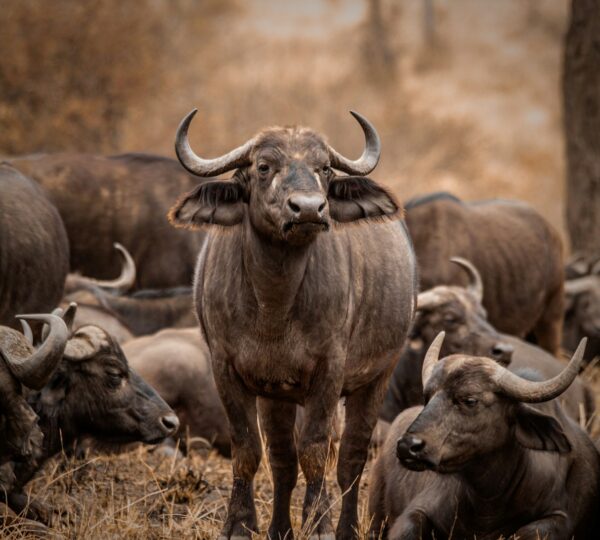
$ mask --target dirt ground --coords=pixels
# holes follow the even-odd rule
[[[226,514],[227,502],[231,487],[231,462],[213,452],[195,450],[184,457],[173,457],[151,448],[141,447],[119,455],[96,455],[83,459],[69,458],[63,455],[49,462],[42,473],[28,487],[32,497],[54,508],[49,538],[62,539],[157,539],[170,538],[193,539],[213,539],[217,537]],[[264,456],[255,481],[255,497],[261,533],[255,538],[265,538],[272,504],[272,486],[268,463]],[[301,473],[292,503],[292,521],[296,538],[302,540],[309,537],[301,526],[302,500],[304,493],[304,480]],[[368,528],[367,499],[368,483],[371,460],[367,465],[360,487],[360,518],[361,538],[365,538]],[[341,506],[341,495],[333,470],[328,473],[328,489],[336,522]],[[2,538],[13,540],[34,537],[24,522],[1,530]],[[600,368],[590,365],[582,375],[595,390],[596,397],[600,396]],[[589,419],[589,427],[596,438],[600,433],[594,419]]]

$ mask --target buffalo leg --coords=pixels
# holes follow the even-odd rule
[[[290,505],[291,495],[297,481],[298,469],[298,458],[294,438],[294,431],[296,411],[296,404],[280,402],[260,398],[258,402],[261,424],[266,436],[270,465],[273,477],[274,493],[273,514],[269,530],[269,537],[273,540],[278,540],[282,539],[291,540],[293,536],[290,517]]]
[[[551,540],[555,540],[572,537],[572,531],[570,531],[563,513],[558,513],[555,515],[544,518],[531,523],[526,526],[520,528],[516,533],[516,537],[520,540],[536,540],[540,539]]]
[[[315,377],[315,382],[309,397],[305,403],[305,420],[298,445],[299,461],[306,480],[306,491],[303,506],[303,529],[310,533],[309,540],[334,540],[334,532],[330,515],[330,503],[325,480],[326,466],[332,450],[331,439],[332,423],[341,391],[341,386],[343,379],[343,373],[327,373]]]
[[[387,380],[387,377],[380,377],[377,381],[358,390],[346,398],[346,425],[341,442],[337,473],[339,483],[342,493],[342,506],[340,518],[337,529],[336,539],[353,539],[357,537],[358,512],[357,510],[360,479],[368,456],[368,449],[373,430],[376,423]]]
[[[232,462],[233,472],[233,486],[228,508],[227,517],[219,540],[240,539],[250,539],[252,532],[258,532],[256,512],[253,493],[253,480],[260,463],[261,455],[261,447],[257,423],[256,397],[246,390],[237,377],[222,372],[219,368],[227,365],[225,361],[221,362],[212,361],[215,375],[215,381],[229,421],[231,436]]]

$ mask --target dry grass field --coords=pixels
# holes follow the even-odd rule
[[[83,459],[69,458],[63,455],[51,460],[40,475],[29,485],[30,495],[54,508],[49,534],[50,538],[83,540],[118,539],[134,540],[175,538],[209,540],[217,537],[226,514],[227,502],[231,487],[231,462],[213,452],[192,450],[185,456],[167,456],[156,449],[140,447],[126,453],[113,455],[92,455]],[[255,536],[263,539],[269,523],[273,492],[268,462],[264,454],[255,482],[255,498],[262,535]],[[301,522],[304,480],[301,473],[292,501],[292,520],[296,539],[305,540],[310,532],[302,529]],[[368,525],[367,496],[371,460],[367,465],[360,487],[360,538],[367,538]],[[16,540],[35,537],[28,523],[16,522],[2,530],[3,538]],[[341,504],[341,495],[333,470],[328,473],[328,489],[334,516],[337,520]],[[583,375],[600,396],[600,374],[597,367],[589,366]],[[600,435],[597,423],[594,418],[587,422],[595,438]]]

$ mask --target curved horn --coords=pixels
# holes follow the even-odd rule
[[[31,328],[29,324],[24,319],[20,319],[20,321],[23,331],[23,333],[28,343],[33,346],[33,333]]]
[[[417,297],[417,304],[416,311],[430,309],[439,305],[440,303],[440,296],[432,289],[419,293]]]
[[[587,338],[583,338],[568,365],[563,369],[561,373],[551,379],[542,382],[536,381],[530,381],[522,378],[496,363],[494,370],[493,379],[502,392],[508,396],[523,402],[536,403],[548,401],[561,395],[570,385],[578,374],[581,363],[583,359]]]
[[[354,111],[350,111],[353,117],[357,120],[361,127],[365,136],[365,147],[361,156],[355,162],[343,156],[330,146],[328,148],[332,168],[345,172],[351,175],[366,175],[373,171],[377,165],[381,154],[381,142],[378,134],[375,128],[365,117]]]
[[[4,355],[11,373],[24,385],[33,389],[38,390],[47,384],[62,357],[68,337],[68,330],[61,317],[50,314],[29,314],[16,316],[20,319],[39,320],[48,324],[50,328],[49,334],[40,347],[29,357],[22,359],[11,358],[5,353]]]
[[[467,288],[476,298],[479,303],[482,303],[483,297],[483,282],[480,274],[476,267],[469,261],[461,257],[452,257],[450,261],[462,267],[466,271],[470,278],[470,282]]]
[[[118,294],[125,292],[131,288],[135,282],[136,276],[136,265],[131,255],[124,246],[116,241],[113,245],[120,253],[123,258],[122,268],[119,277],[111,280],[101,280],[77,274],[71,274],[67,277],[66,290],[71,292],[75,290],[91,286],[113,291]]]
[[[70,302],[64,313],[62,317],[70,333],[72,332],[73,328],[73,323],[76,315],[77,307],[77,303],[73,302]]]
[[[590,275],[579,278],[577,278],[565,281],[564,288],[566,294],[574,296],[578,295],[590,290],[596,286],[600,285],[600,277],[593,275]]]
[[[422,383],[424,390],[425,388],[434,368],[438,361],[445,334],[442,330],[436,337],[429,347],[425,357],[422,369]]]
[[[175,145],[175,150],[178,158],[182,165],[191,173],[203,177],[211,177],[250,164],[249,155],[252,148],[255,142],[254,138],[224,155],[220,157],[212,159],[204,159],[195,154],[191,148],[188,138],[188,130],[192,120],[198,109],[193,109],[181,122],[177,130]]]

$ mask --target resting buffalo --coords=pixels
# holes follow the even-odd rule
[[[161,396],[174,410],[179,418],[182,432],[189,431],[190,438],[199,437],[208,441],[224,455],[230,457],[230,440],[227,419],[215,385],[211,367],[208,347],[200,335],[198,327],[183,329],[165,329],[155,334],[134,339],[123,346],[123,351],[133,369],[152,385]]]
[[[466,203],[446,193],[436,194],[411,200],[406,205],[406,222],[412,238],[419,265],[421,288],[426,289],[442,284],[466,285],[465,276],[448,261],[451,256],[459,256],[471,261],[482,273],[486,292],[483,301],[491,323],[502,332],[521,337],[531,336],[539,346],[554,354],[558,353],[561,340],[563,313],[563,287],[562,244],[557,232],[532,208],[522,202],[495,200]]]
[[[67,293],[62,305],[66,306],[71,302],[78,303],[78,308],[75,323],[76,327],[86,324],[94,324],[104,329],[121,344],[135,336],[151,334],[167,327],[183,328],[196,325],[197,321],[193,310],[192,291],[191,287],[180,287],[165,289],[140,290],[128,295],[119,294],[128,291],[133,285],[136,275],[136,266],[129,252],[117,242],[115,246],[123,257],[123,265],[119,277],[108,280],[100,280],[78,274],[69,274],[65,288]]]
[[[589,344],[586,351],[586,359],[590,360],[600,355],[600,265],[596,260],[595,264],[590,264],[584,273],[567,280],[565,284],[565,296],[566,300],[563,339],[563,346],[568,350],[572,351],[583,336],[589,336]],[[568,273],[573,274],[572,270]]]
[[[176,161],[158,156],[142,154],[126,154],[109,157],[93,155],[60,153],[55,154],[27,156],[11,159],[12,165],[41,184],[60,213],[65,224],[71,248],[70,269],[105,280],[118,273],[119,260],[112,248],[114,242],[120,242],[130,249],[138,269],[136,288],[164,288],[191,284],[196,256],[202,241],[202,235],[190,235],[169,226],[166,215],[170,205],[179,194],[192,188],[196,183],[194,177],[185,172]]]
[[[66,232],[59,214],[42,189],[34,182],[6,163],[0,163],[0,324],[16,328],[15,315],[19,313],[48,312],[56,306],[62,297],[64,284],[69,267],[69,247]]]
[[[8,327],[0,326],[0,465],[12,460],[27,460],[35,458],[40,449],[42,441],[42,434],[37,423],[37,416],[25,399],[23,386],[38,390],[48,382],[61,359],[68,337],[67,329],[61,318],[55,315],[36,314],[18,316],[22,320],[26,318],[48,323],[50,329],[44,342],[36,350],[31,344],[32,337],[29,327],[25,326],[27,336]],[[1,489],[9,488],[4,481],[0,481]]]
[[[8,505],[16,512],[27,511],[28,518],[46,520],[45,511],[41,504],[33,504],[21,490],[44,462],[48,458],[73,445],[78,437],[88,437],[105,443],[122,444],[139,441],[147,443],[156,443],[173,434],[178,428],[179,423],[175,414],[153,389],[134,371],[130,368],[121,349],[105,331],[96,326],[84,326],[72,333],[66,345],[62,359],[46,385],[38,391],[30,393],[26,399],[39,418],[38,422],[44,436],[42,451],[39,459],[13,465],[16,478],[14,489],[8,494]],[[72,304],[64,313],[65,322],[70,329],[75,313],[76,305]]]
[[[556,398],[570,385],[579,370],[585,344],[581,344],[568,366],[558,376],[546,381],[531,380],[510,372],[491,359],[457,354],[438,360],[443,333],[435,340],[426,356],[422,374],[426,406],[406,410],[394,421],[381,454],[372,471],[369,508],[372,516],[371,534],[375,539],[384,527],[390,540],[430,538],[512,538],[593,539],[598,535],[598,495],[600,488],[600,457],[588,435],[563,412]]]
[[[417,315],[410,339],[395,368],[384,401],[381,413],[383,419],[390,422],[404,409],[423,403],[423,389],[421,383],[420,371],[427,348],[440,331],[445,331],[446,335],[442,350],[444,356],[460,352],[471,355],[490,357],[513,372],[528,369],[535,371],[545,378],[550,378],[560,373],[564,366],[562,362],[542,349],[513,336],[500,333],[487,321],[485,311],[481,304],[483,286],[480,274],[470,262],[460,258],[452,258],[453,262],[463,268],[470,281],[467,287],[451,286],[439,286],[419,294],[417,304]],[[566,412],[574,419],[585,421],[591,418],[595,409],[593,394],[577,376],[561,398]]]
[[[236,169],[231,179],[203,181],[175,205],[169,215],[175,225],[192,228],[211,225],[196,268],[195,299],[200,326],[209,346],[216,384],[228,417],[231,431],[234,482],[222,538],[248,538],[258,529],[252,483],[262,455],[256,415],[257,405],[267,440],[274,485],[273,515],[269,529],[270,538],[292,537],[289,506],[299,461],[307,482],[302,518],[311,538],[333,538],[329,498],[324,481],[332,422],[340,396],[346,396],[346,421],[339,452],[338,479],[344,498],[336,538],[350,538],[356,535],[358,489],[371,435],[389,375],[401,349],[413,317],[416,287],[415,260],[399,206],[383,188],[365,176],[376,167],[380,153],[380,140],[374,128],[365,118],[353,112],[366,135],[366,149],[358,161],[350,161],[327,144],[321,135],[305,127],[269,128],[220,158],[206,160],[195,155],[188,144],[187,131],[195,110],[180,124],[175,147],[184,167],[201,177],[210,177]],[[297,444],[293,435],[296,404],[305,405],[305,422]],[[336,176],[334,169],[354,176]]]

